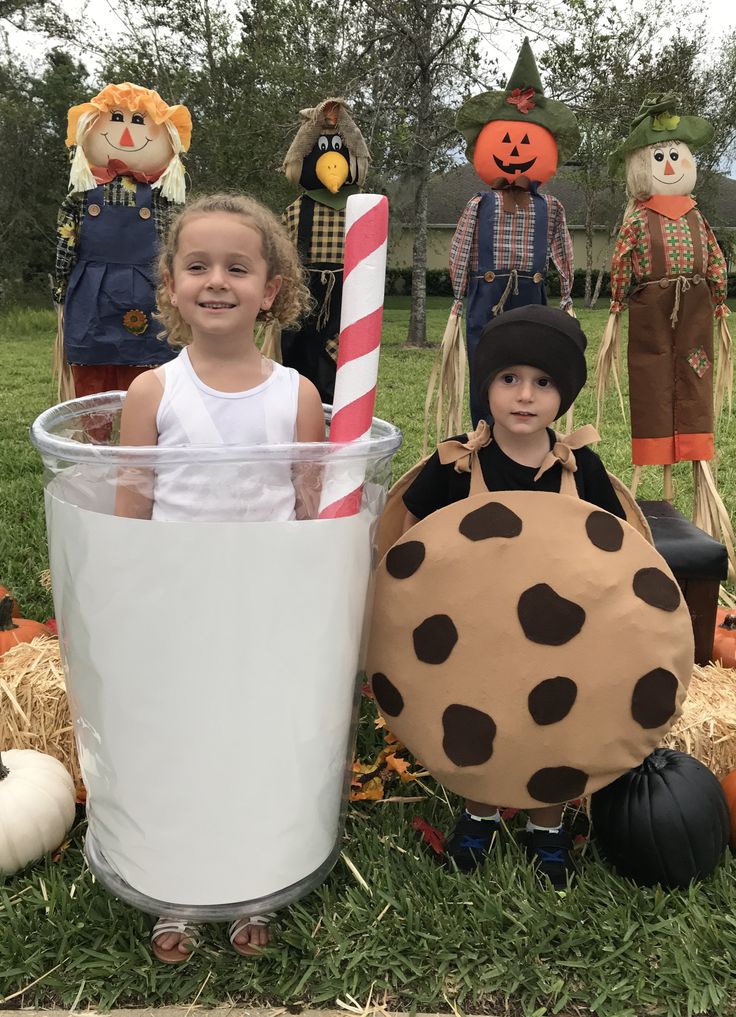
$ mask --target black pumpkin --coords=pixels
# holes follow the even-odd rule
[[[725,796],[717,779],[709,769],[689,754],[659,747],[638,766],[591,796],[591,814],[594,834],[601,851],[621,874],[644,886],[685,887],[692,881],[706,877],[715,869],[723,855],[729,839],[729,814]]]

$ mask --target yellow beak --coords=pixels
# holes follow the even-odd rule
[[[349,174],[349,165],[344,156],[339,151],[331,151],[323,154],[317,161],[315,170],[318,180],[333,194],[337,193],[345,182]]]

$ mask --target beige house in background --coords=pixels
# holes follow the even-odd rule
[[[429,184],[428,216],[427,269],[447,269],[451,241],[459,218],[469,198],[477,192],[487,190],[487,186],[477,175],[471,164],[465,163],[443,174],[436,175]],[[555,194],[565,207],[568,228],[573,240],[575,268],[586,268],[586,243],[582,195],[577,185],[565,177],[564,168],[543,190]],[[736,181],[720,176],[717,197],[717,216],[713,216],[712,225],[718,230],[736,230]],[[414,232],[412,228],[393,224],[389,238],[388,265],[392,268],[411,268]],[[607,225],[595,225],[593,236],[593,270],[609,268],[613,247]],[[617,212],[615,195],[606,195],[601,198],[611,218],[615,218]]]

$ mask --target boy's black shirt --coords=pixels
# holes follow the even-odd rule
[[[457,473],[453,463],[442,465],[436,450],[403,496],[405,506],[418,520],[444,507],[467,497],[470,489],[470,473]],[[538,468],[524,466],[509,458],[494,441],[478,452],[484,479],[490,492],[516,491],[543,491],[559,493],[563,466],[557,463],[545,472],[538,482],[533,481]],[[625,518],[625,513],[614,491],[604,466],[597,454],[587,446],[574,451],[577,468],[574,477],[580,498],[614,514],[620,518]],[[556,439],[553,431],[548,430],[551,449]],[[458,435],[454,440],[467,441],[467,435]]]

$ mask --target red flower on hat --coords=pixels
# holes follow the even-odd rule
[[[537,105],[534,101],[534,89],[531,87],[523,91],[519,88],[514,89],[506,99],[507,103],[517,106],[519,112],[525,114],[531,111]]]

